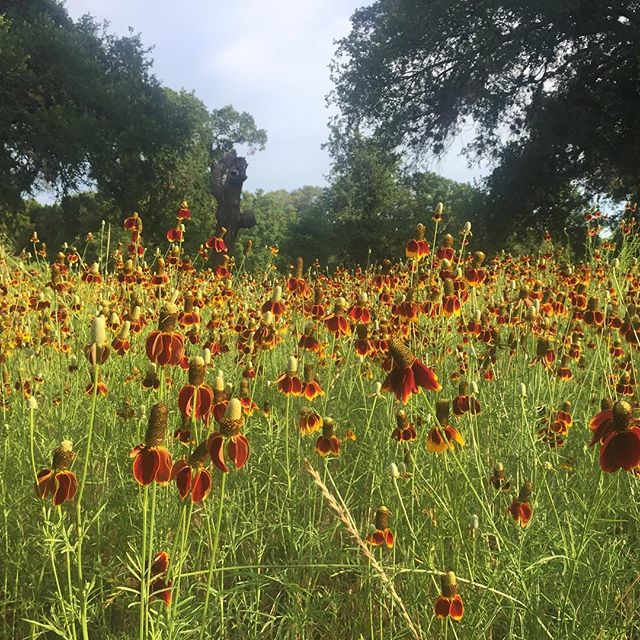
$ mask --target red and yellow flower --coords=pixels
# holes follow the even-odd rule
[[[382,506],[376,511],[373,528],[366,536],[366,541],[373,546],[380,546],[384,543],[388,549],[394,547],[394,535],[389,527],[388,523],[390,512],[386,506]]]
[[[51,468],[40,470],[37,475],[35,490],[39,498],[44,499],[51,497],[54,506],[59,506],[73,499],[77,491],[78,485],[76,474],[68,468],[76,457],[70,441],[64,440],[53,452]]]
[[[248,439],[240,432],[244,424],[244,420],[241,402],[236,397],[229,401],[224,416],[220,422],[220,430],[211,434],[207,441],[207,449],[213,463],[222,473],[227,473],[229,469],[226,463],[226,458],[232,460],[237,471],[246,464],[250,453]]]
[[[402,340],[396,336],[389,340],[389,352],[393,360],[392,369],[383,382],[382,391],[392,391],[398,400],[406,404],[413,393],[419,392],[420,388],[439,392],[441,388],[437,375],[414,356]]]
[[[441,595],[437,598],[434,609],[435,614],[437,618],[442,619],[450,618],[455,621],[461,620],[464,614],[464,605],[460,596],[457,592],[457,581],[454,571],[449,571],[446,575],[442,576],[441,583]]]
[[[171,479],[172,461],[170,453],[163,443],[165,438],[168,420],[168,408],[165,404],[160,402],[153,405],[150,412],[144,443],[137,446],[131,451],[130,457],[134,459],[133,466],[133,474],[136,482],[144,486],[156,482],[163,485],[167,484]]]

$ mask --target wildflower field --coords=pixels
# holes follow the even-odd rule
[[[0,486],[0,637],[89,639],[340,638],[632,639],[640,637],[640,426],[636,391],[640,322],[639,244],[631,211],[610,240],[598,239],[599,211],[589,218],[585,262],[573,263],[548,234],[536,256],[485,258],[469,227],[445,235],[442,205],[408,236],[405,254],[369,268],[328,274],[319,264],[293,266],[290,274],[245,272],[242,253],[229,258],[222,230],[192,257],[181,250],[191,216],[183,203],[165,255],[145,245],[142,219],[136,213],[122,222],[132,238],[129,246],[112,247],[108,229],[97,230],[84,246],[48,254],[37,238],[21,256],[0,253],[0,409],[2,482]]]

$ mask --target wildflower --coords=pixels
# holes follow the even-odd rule
[[[178,210],[176,216],[178,220],[191,220],[191,213],[187,201],[182,201]]]
[[[294,356],[290,356],[288,363],[287,370],[276,379],[277,388],[279,392],[286,396],[292,395],[295,396],[300,396],[303,392],[303,387],[302,383],[297,375],[298,369],[298,361]]]
[[[437,598],[434,609],[436,617],[440,619],[445,619],[449,617],[453,620],[457,621],[461,620],[464,614],[464,605],[460,596],[457,592],[457,581],[454,571],[449,571],[446,575],[442,576],[441,583],[441,595]]]
[[[320,344],[315,335],[315,326],[311,323],[307,323],[304,328],[304,332],[299,341],[298,346],[300,349],[304,349],[310,351],[317,354],[320,350]]]
[[[303,407],[300,411],[298,422],[300,434],[304,436],[313,434],[321,428],[323,424],[322,418],[316,411],[309,407]]]
[[[51,468],[38,471],[35,489],[39,498],[45,499],[51,496],[54,506],[60,506],[65,502],[73,499],[77,491],[78,485],[76,474],[68,469],[76,456],[70,441],[64,440],[53,452]]]
[[[171,595],[172,581],[167,581],[166,576],[169,566],[169,554],[165,551],[160,551],[155,557],[150,571],[151,581],[149,585],[149,599],[160,598],[164,602],[167,607],[171,602]]]
[[[356,353],[360,356],[365,357],[375,352],[375,348],[368,336],[368,327],[364,324],[356,324],[356,335],[357,337],[354,344]]]
[[[398,400],[406,404],[413,393],[417,393],[420,387],[429,390],[437,391],[441,390],[441,386],[435,373],[415,357],[401,339],[397,337],[392,337],[389,342],[389,351],[393,361],[392,369],[383,382],[382,391],[392,391]]]
[[[337,337],[341,335],[346,336],[351,335],[351,328],[349,323],[344,314],[347,305],[346,301],[343,297],[339,297],[335,303],[333,313],[324,318],[324,323],[327,329]]]
[[[315,376],[314,366],[311,364],[305,364],[304,369],[304,381],[302,387],[302,394],[307,400],[311,401],[319,396],[323,396],[325,393],[316,379]]]
[[[106,331],[106,318],[102,314],[93,318],[91,325],[91,343],[86,347],[85,352],[87,358],[90,364],[94,366],[105,363],[109,355],[109,346],[107,342]]]
[[[242,405],[243,411],[246,416],[251,416],[256,409],[258,409],[258,405],[253,401],[250,394],[249,383],[249,378],[243,377],[241,381],[240,400]]]
[[[229,471],[225,461],[225,456],[232,460],[237,470],[241,469],[247,462],[249,455],[249,441],[241,432],[244,422],[241,401],[235,397],[229,401],[224,415],[220,422],[220,430],[211,434],[207,441],[207,449],[214,465],[224,473]]]
[[[431,429],[427,437],[427,451],[431,452],[440,453],[454,449],[454,442],[460,446],[464,446],[465,442],[464,437],[453,426],[449,424],[449,402],[446,400],[439,400],[436,404],[436,414],[438,426]]]
[[[396,421],[397,425],[392,433],[391,437],[397,441],[404,442],[415,441],[417,438],[417,434],[415,426],[409,423],[409,419],[407,414],[404,410],[400,409],[396,413]]]
[[[180,497],[183,499],[190,495],[193,503],[197,503],[201,502],[208,496],[212,482],[211,473],[203,466],[208,454],[206,441],[201,443],[191,454],[188,459],[181,459],[174,464],[171,473],[171,477],[176,483]]]
[[[297,257],[296,263],[295,274],[289,277],[286,284],[288,292],[297,296],[305,298],[309,297],[311,292],[306,282],[303,277],[303,271],[304,265],[302,257]]]
[[[459,395],[452,401],[453,411],[456,416],[464,415],[464,413],[468,412],[474,415],[480,413],[480,404],[478,400],[469,394],[469,384],[463,381],[459,382]]]
[[[512,518],[517,523],[523,528],[525,528],[531,519],[533,510],[530,501],[533,486],[531,482],[527,481],[521,488],[518,498],[513,501],[509,507],[508,511]]]
[[[190,359],[189,366],[189,383],[183,386],[180,390],[178,396],[178,405],[182,415],[187,418],[202,419],[208,423],[213,406],[214,395],[213,390],[208,384],[204,383],[205,369],[204,359],[199,356],[195,356]]]
[[[486,271],[482,268],[482,264],[486,256],[482,251],[476,251],[473,255],[472,266],[465,271],[465,278],[470,287],[477,287],[484,283],[486,279]]]
[[[318,454],[323,457],[330,455],[338,456],[340,454],[341,442],[334,433],[335,421],[331,418],[327,417],[323,419],[322,428],[322,435],[317,439],[315,449]]]
[[[282,287],[278,285],[273,290],[271,299],[266,301],[261,308],[262,313],[270,312],[274,315],[276,319],[280,318],[285,312],[285,306],[282,300]]]
[[[376,511],[373,529],[366,537],[366,541],[373,546],[378,546],[385,544],[388,548],[392,548],[394,545],[394,536],[388,525],[388,521],[390,513],[387,507],[383,506]]]
[[[184,354],[184,339],[182,335],[175,331],[177,320],[178,309],[175,304],[171,302],[167,302],[161,309],[159,318],[158,329],[151,332],[147,338],[146,347],[146,354],[150,361],[161,366],[169,364],[176,365],[180,363]]]
[[[226,243],[224,241],[224,237],[227,233],[227,229],[223,227],[219,227],[213,235],[207,241],[205,246],[209,249],[213,249],[217,253],[226,253],[228,250]]]
[[[601,445],[599,460],[602,471],[609,473],[616,471],[621,468],[628,471],[640,467],[640,420],[633,418],[633,409],[626,400],[617,401],[610,409],[605,409],[596,415],[589,423],[589,428],[594,433],[590,446],[592,446],[598,441]]]
[[[166,432],[168,419],[168,407],[163,403],[156,403],[151,407],[144,443],[137,446],[131,451],[130,457],[134,459],[133,468],[133,474],[136,481],[142,485],[148,485],[155,481],[160,484],[166,484],[170,481],[172,465],[171,454],[163,444]]]
[[[349,318],[355,323],[368,324],[371,320],[371,313],[367,305],[368,303],[368,295],[364,292],[360,292],[357,303],[351,307],[348,314]]]
[[[502,463],[498,462],[493,471],[493,474],[490,479],[490,482],[494,488],[498,491],[508,491],[511,485],[506,476],[506,472]]]
[[[130,339],[130,321],[125,321],[122,325],[119,333],[112,341],[111,345],[113,349],[118,355],[123,356],[129,351],[131,346]]]
[[[406,243],[405,252],[406,257],[411,259],[420,260],[426,256],[428,256],[430,252],[430,248],[428,243],[425,239],[426,227],[420,223],[415,226],[415,238]]]

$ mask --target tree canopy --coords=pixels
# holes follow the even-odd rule
[[[164,88],[153,74],[149,48],[144,47],[139,33],[116,37],[89,15],[73,22],[62,3],[52,0],[15,1],[0,0],[0,169],[4,178],[0,186],[0,204],[15,208],[23,197],[44,188],[53,189],[61,196],[92,187],[126,214],[138,208],[174,206],[187,196],[205,200],[209,193],[205,177],[212,155],[239,143],[263,149],[267,132],[257,128],[251,115],[228,106],[211,111],[192,93]],[[211,214],[212,202],[206,200]]]
[[[640,192],[640,120],[636,117],[640,98],[640,3],[636,0],[478,0],[472,3],[449,0],[380,0],[354,12],[351,33],[340,41],[333,65],[334,99],[348,123],[366,128],[388,148],[404,147],[418,157],[443,154],[461,127],[474,122],[475,136],[468,150],[493,162],[495,169],[488,181],[491,205],[509,206],[508,217],[535,225],[542,212],[543,225],[563,220],[564,211],[584,204],[585,193],[600,193],[621,199]]]

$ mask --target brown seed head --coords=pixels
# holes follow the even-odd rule
[[[447,426],[449,423],[449,412],[450,408],[449,401],[444,399],[436,401],[436,417],[440,426],[443,427]]]
[[[203,466],[205,462],[208,455],[207,442],[206,440],[201,442],[191,454],[188,459],[188,463],[193,467]]]
[[[476,251],[473,255],[472,266],[477,269],[481,266],[486,256],[485,255],[482,251]]]
[[[399,409],[395,414],[397,426],[401,429],[405,428],[408,424],[408,417],[407,413],[403,409]]]
[[[73,450],[72,443],[68,440],[64,440],[54,449],[52,459],[52,468],[56,471],[63,471],[68,469],[75,458],[76,454]]]
[[[415,357],[401,338],[394,336],[389,341],[389,352],[393,359],[395,365],[404,369],[409,367],[415,362]]]
[[[376,529],[382,531],[388,529],[388,522],[390,513],[389,509],[385,506],[381,506],[376,512],[374,522]]]
[[[533,489],[533,485],[531,481],[527,481],[521,488],[519,494],[518,500],[522,503],[529,503]]]
[[[304,263],[302,258],[299,256],[296,260],[295,271],[295,277],[299,279],[301,279],[303,276]]]
[[[313,364],[304,364],[304,383],[312,383],[315,379],[315,372]]]
[[[332,417],[325,417],[323,420],[322,433],[323,437],[327,438],[331,438],[334,434],[335,422]]]
[[[200,356],[193,356],[189,362],[189,369],[188,376],[189,384],[196,386],[199,386],[203,384],[206,370],[204,359]]]
[[[168,421],[168,406],[162,402],[158,402],[152,406],[149,416],[148,424],[145,437],[145,443],[147,447],[155,447],[159,446],[164,442]]]
[[[624,400],[620,400],[614,404],[612,409],[614,426],[619,431],[624,431],[628,427],[633,415],[633,410],[631,404]]]
[[[167,332],[173,332],[176,328],[178,309],[174,303],[170,302],[166,302],[162,307],[160,311],[158,327],[160,331]]]
[[[450,571],[441,577],[441,581],[442,595],[448,598],[452,598],[455,596],[457,589],[457,580],[454,572]]]

